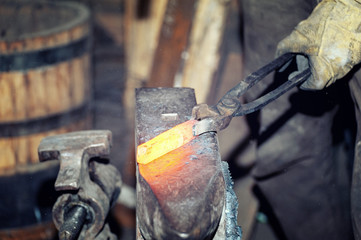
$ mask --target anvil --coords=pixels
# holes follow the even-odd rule
[[[216,132],[208,132],[195,137],[192,132],[192,121],[190,121],[192,114],[192,109],[196,104],[194,90],[189,88],[142,88],[136,90],[136,146],[140,146],[169,129],[188,121],[191,127],[181,125],[180,133],[190,132],[190,139],[180,139],[167,136],[169,145],[177,144],[173,150],[163,155],[152,155],[150,163],[145,159],[137,159],[137,239],[225,239],[225,233],[224,212],[227,190],[223,164],[219,152],[217,136]],[[145,153],[146,149],[139,149],[138,153]],[[168,142],[164,139],[163,143],[165,149]],[[221,237],[216,237],[219,231],[222,232]]]

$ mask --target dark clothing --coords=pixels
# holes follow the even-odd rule
[[[361,239],[361,132],[360,134],[361,128],[361,74],[360,69],[350,81],[350,88],[353,99],[355,103],[355,111],[357,126],[358,131],[356,137],[355,156],[354,160],[352,180],[351,197],[351,205],[352,211],[351,211],[353,223],[354,235],[357,240]]]
[[[349,196],[345,196],[340,193],[337,178],[337,168],[333,155],[331,128],[337,109],[337,101],[333,100],[332,92],[338,93],[334,86],[325,91],[308,92],[297,89],[293,89],[272,103],[268,105],[260,112],[252,115],[251,128],[258,139],[257,161],[253,170],[253,174],[260,189],[269,202],[288,240],[343,240],[352,239],[352,232],[349,201]],[[244,33],[245,76],[274,59],[278,42],[291,33],[297,24],[308,17],[318,2],[314,0],[242,0]],[[284,81],[288,74],[276,74],[262,81],[247,92],[246,100],[253,100],[274,83],[280,81]],[[361,106],[360,82],[355,77],[351,81],[351,88],[356,104],[356,115],[360,116],[359,106]],[[361,181],[357,181],[355,192],[360,195],[361,186],[358,186]],[[361,178],[361,169],[354,167],[358,172],[354,179]],[[361,215],[361,201],[359,205],[357,212]],[[359,152],[361,156],[361,143]],[[357,117],[360,123],[361,118]]]

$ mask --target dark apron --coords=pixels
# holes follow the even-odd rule
[[[333,155],[332,134],[333,120],[339,108],[340,100],[348,93],[347,80],[338,82],[325,91],[311,92],[294,89],[267,106],[261,111],[249,116],[250,127],[258,142],[257,151],[257,161],[252,173],[256,180],[259,188],[269,203],[287,239],[292,240],[342,240],[353,239],[350,211],[350,191],[339,184],[337,164]],[[245,76],[274,59],[278,42],[288,35],[300,21],[306,19],[317,4],[317,0],[242,0],[244,41],[245,69]],[[275,83],[284,81],[288,74],[277,73],[269,77],[248,91],[246,98],[250,101],[260,95]],[[361,103],[361,94],[358,94],[360,105]],[[355,186],[361,181],[356,181]],[[359,193],[361,188],[357,186]]]

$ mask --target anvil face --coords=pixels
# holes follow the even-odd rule
[[[193,130],[194,125],[199,121],[196,120],[189,120],[174,127],[162,133],[150,140],[142,144],[137,146],[137,163],[145,165],[170,152],[186,144],[194,139]]]
[[[214,233],[220,220],[224,203],[224,181],[221,169],[221,162],[218,147],[218,141],[215,133],[208,133],[188,139],[182,144],[177,143],[164,154],[152,155],[151,161],[138,161],[137,166],[137,221],[139,229],[144,239],[205,239]],[[161,133],[177,125],[190,119],[192,108],[196,103],[193,89],[180,88],[156,88],[154,89],[137,89],[136,98],[136,142],[138,146],[147,142]],[[164,113],[172,118],[168,119],[164,117]],[[172,138],[169,138],[169,144],[172,145]],[[151,143],[150,147],[157,147]],[[163,145],[168,141],[163,140]],[[139,153],[145,153],[144,149]]]

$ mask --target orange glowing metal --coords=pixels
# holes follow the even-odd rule
[[[147,164],[139,164],[139,172],[144,178],[151,186],[159,184],[163,184],[166,182],[164,179],[168,179],[170,175],[175,176],[187,165],[192,166],[193,161],[189,161],[189,156],[196,154],[194,150],[194,146],[186,144],[173,151],[163,155],[162,156]],[[156,192],[156,188],[152,190]]]
[[[193,127],[197,120],[189,120],[172,128],[172,129],[166,131],[162,133],[150,140],[138,146],[137,151],[137,162],[141,164],[147,164],[164,155],[184,145],[194,139],[195,137],[193,134]]]

